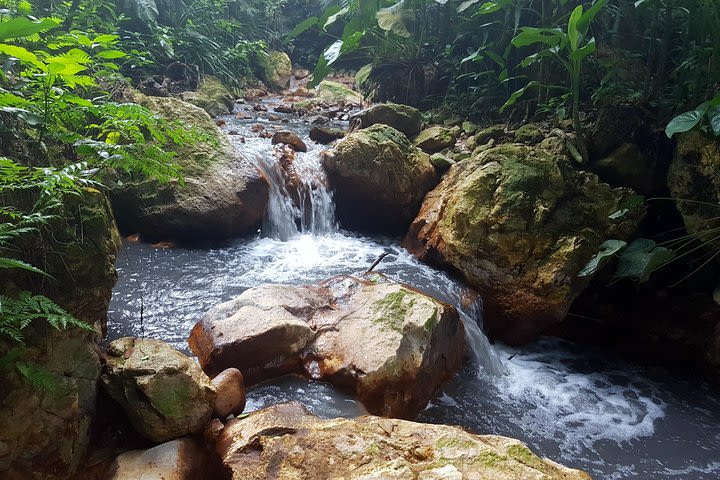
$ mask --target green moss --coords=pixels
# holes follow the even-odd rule
[[[374,303],[373,308],[375,315],[379,316],[372,322],[381,325],[395,331],[401,332],[405,319],[410,308],[414,305],[415,299],[407,297],[412,294],[406,290],[402,289],[387,295],[382,299]]]
[[[433,312],[430,318],[425,322],[424,327],[425,331],[430,332],[434,329],[438,322],[438,306],[434,307]]]
[[[478,455],[477,459],[477,463],[483,466],[487,467],[496,468],[501,466],[508,459],[494,452],[490,451],[483,451]]]
[[[507,454],[512,458],[527,466],[531,467],[542,472],[546,472],[549,467],[543,462],[528,448],[522,445],[511,445],[507,450]]]
[[[192,391],[191,386],[187,380],[178,377],[178,380],[162,384],[153,389],[149,399],[154,407],[162,416],[172,418],[181,417],[192,400]],[[172,376],[167,380],[172,380]]]
[[[465,449],[474,447],[476,444],[476,442],[472,440],[461,439],[457,437],[453,436],[444,436],[435,442],[435,447],[438,449]]]

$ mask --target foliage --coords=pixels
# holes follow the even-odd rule
[[[713,98],[713,99],[703,103],[693,110],[686,112],[675,117],[671,120],[667,126],[666,131],[667,136],[671,138],[677,133],[684,133],[697,127],[720,138],[720,93]]]

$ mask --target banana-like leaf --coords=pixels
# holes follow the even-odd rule
[[[0,39],[1,41],[26,37],[48,31],[58,26],[58,21],[53,19],[47,18],[40,21],[34,21],[21,17],[17,17],[3,23],[0,23]]]

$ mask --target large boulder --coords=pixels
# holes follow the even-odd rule
[[[94,326],[96,331],[75,329],[59,331],[49,327],[45,321],[39,319],[23,331],[25,343],[19,351],[17,342],[0,341],[0,358],[11,360],[5,355],[14,350],[15,359],[0,369],[0,478],[7,479],[41,478],[45,479],[66,478],[73,475],[84,458],[90,439],[90,428],[96,408],[97,389],[101,366],[97,351],[101,331],[107,320],[107,308],[117,275],[114,265],[119,245],[119,237],[107,197],[96,190],[86,189],[79,195],[66,198],[62,209],[55,212],[58,216],[50,221],[43,236],[30,232],[17,240],[12,251],[0,252],[0,256],[16,255],[42,268],[53,277],[43,278],[23,270],[5,270],[0,279],[0,293],[11,297],[23,290],[44,294],[76,317]]]
[[[438,182],[435,170],[427,155],[412,145],[405,135],[389,126],[378,124],[350,134],[335,144],[333,149],[325,153],[323,161],[331,185],[334,189],[338,219],[343,227],[370,231],[403,232],[417,213],[424,197]]]
[[[364,99],[363,95],[341,83],[328,80],[324,80],[313,90],[308,92],[312,97],[293,103],[294,108],[301,109],[310,110],[319,106],[359,106],[363,103]]]
[[[374,105],[355,114],[351,118],[351,122],[360,122],[361,128],[366,128],[376,124],[384,124],[392,127],[409,137],[416,135],[421,131],[423,120],[422,113],[417,109],[413,107],[405,105],[392,103],[383,103]]]
[[[216,77],[208,75],[201,80],[198,91],[187,91],[182,93],[181,97],[184,101],[199,107],[206,111],[212,118],[222,115],[228,115],[233,111],[235,102],[235,96]]]
[[[109,345],[106,369],[101,378],[109,395],[122,407],[131,423],[140,434],[155,442],[162,442],[200,432],[210,420],[216,392],[210,380],[195,362],[164,342],[148,339],[138,339],[126,337],[114,341]]]
[[[202,447],[197,441],[187,438],[183,438],[165,443],[146,450],[134,450],[126,452],[120,455],[102,469],[95,469],[94,475],[88,474],[88,478],[96,478],[100,480],[199,480],[212,477],[208,475],[208,456]]]
[[[577,276],[592,257],[596,255],[602,242],[609,239],[625,239],[634,232],[642,209],[634,210],[614,221],[609,216],[619,210],[621,202],[633,192],[628,189],[613,189],[598,180],[594,174],[576,171],[567,158],[525,145],[507,144],[485,151],[478,156],[453,165],[437,188],[427,195],[420,213],[412,225],[403,245],[421,259],[448,267],[456,271],[481,292],[486,308],[486,326],[490,335],[514,344],[525,343],[564,318],[573,300],[587,284],[590,277]]]
[[[341,478],[349,480],[392,479],[446,480],[479,479],[508,480],[590,480],[589,475],[537,456],[524,444],[514,439],[490,435],[473,435],[458,427],[422,424],[401,420],[365,416],[355,419],[318,419],[297,402],[273,406],[255,413],[245,419],[228,422],[217,443],[217,450],[232,479],[267,478],[286,480],[301,478]]]
[[[287,87],[290,80],[293,75],[292,63],[289,57],[286,53],[277,51],[271,51],[262,57],[262,62],[261,78],[270,88],[279,90]]]
[[[693,131],[680,135],[668,175],[668,187],[682,216],[686,228],[689,233],[696,236],[703,241],[709,241],[716,237],[715,230],[720,224],[720,141],[701,132]],[[720,241],[714,240],[714,246],[720,245]]]
[[[351,277],[336,277],[318,285],[299,286],[285,285],[264,285],[248,290],[238,297],[211,310],[192,330],[189,343],[204,369],[211,374],[232,367],[240,368],[248,385],[281,374],[300,373],[312,379],[329,381],[340,386],[352,388],[369,411],[375,414],[397,417],[414,417],[425,407],[440,384],[460,367],[464,350],[464,331],[456,309],[402,285],[387,281],[379,275],[370,280]]]
[[[238,152],[206,112],[199,108],[176,98],[148,97],[138,93],[130,93],[130,99],[171,120],[196,129],[204,136],[193,143],[174,146],[174,160],[182,169],[185,183],[172,182],[163,184],[148,178],[122,178],[116,181],[111,190],[112,203],[120,228],[128,232],[138,232],[151,239],[189,239],[228,238],[242,235],[254,230],[262,220],[268,200],[268,183],[259,170]]]

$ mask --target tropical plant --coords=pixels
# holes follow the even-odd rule
[[[701,104],[693,110],[683,113],[673,118],[666,127],[666,134],[671,139],[675,134],[686,132],[695,128],[698,128],[715,136],[720,137],[720,92],[712,99]]]

